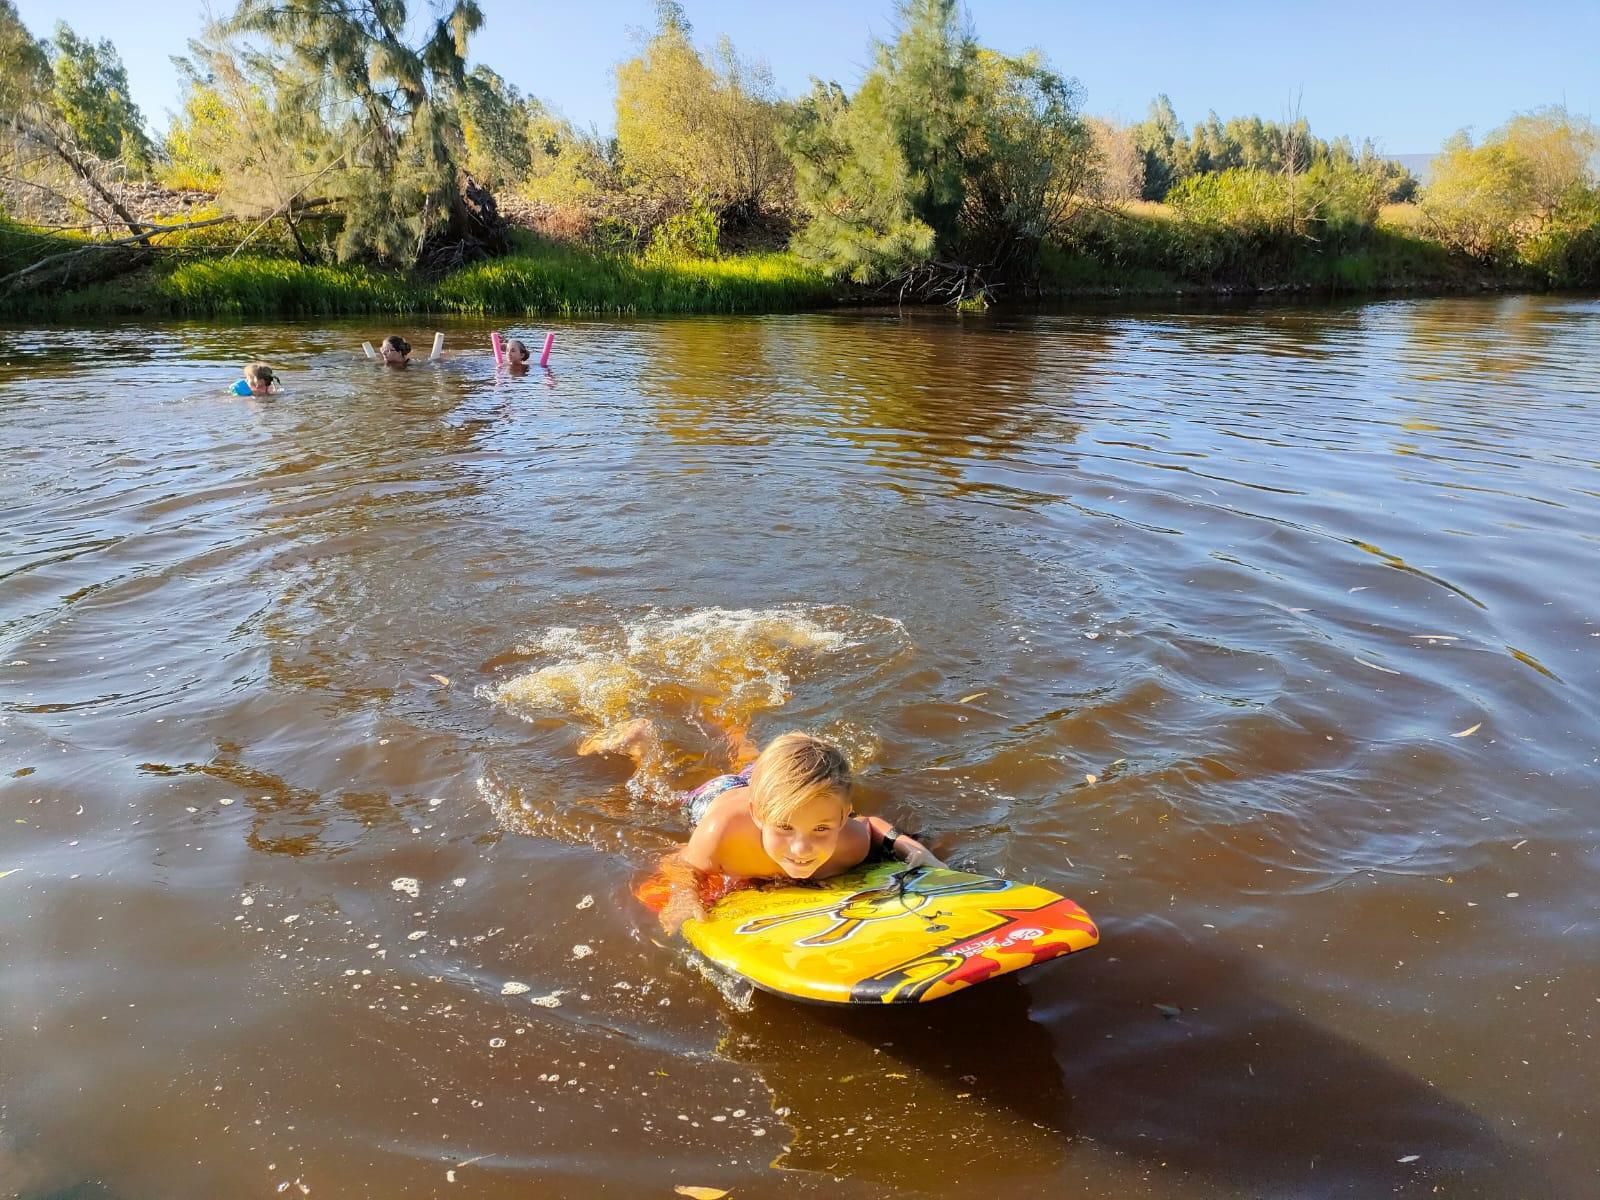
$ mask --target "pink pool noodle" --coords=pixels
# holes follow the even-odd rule
[[[547,334],[544,343],[539,363],[540,367],[545,367],[551,354],[554,338],[553,332]]]
[[[493,331],[490,336],[491,347],[496,365],[501,365],[503,361],[502,339],[498,331]]]

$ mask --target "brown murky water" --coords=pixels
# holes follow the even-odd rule
[[[1595,1195],[1600,1064],[1600,718],[1600,302],[1497,298],[1214,313],[1086,313],[977,319],[868,313],[562,326],[553,372],[496,383],[483,356],[387,375],[350,356],[371,327],[0,329],[0,962],[0,1178],[8,1195],[58,1198],[671,1196],[679,1183],[760,1196],[1292,1197]],[[719,991],[658,939],[628,886],[682,832],[663,795],[716,771],[715,724],[822,730],[850,747],[874,809],[928,833],[948,858],[1056,885],[1102,920],[1102,947],[917,1011],[837,1012]],[[642,714],[668,730],[673,751],[639,779],[574,747],[606,722]],[[290,391],[270,404],[222,395],[247,353],[282,364]]]

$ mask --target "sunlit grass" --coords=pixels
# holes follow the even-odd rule
[[[401,272],[346,265],[308,265],[278,255],[244,255],[163,262],[116,285],[0,301],[0,310],[38,315],[89,315],[101,304],[107,312],[142,311],[183,316],[287,316],[438,313],[531,315],[711,313],[789,310],[829,303],[834,293],[827,277],[789,253],[771,253],[712,259],[615,256],[551,247],[472,264],[435,281]]]

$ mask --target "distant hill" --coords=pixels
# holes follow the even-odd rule
[[[1412,173],[1418,180],[1420,184],[1425,185],[1430,181],[1435,154],[1392,154],[1385,156],[1391,160],[1399,163]]]

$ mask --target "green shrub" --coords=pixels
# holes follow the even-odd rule
[[[1539,230],[1527,238],[1520,252],[1521,261],[1551,285],[1562,287],[1600,287],[1600,189],[1575,183]]]
[[[715,214],[702,203],[696,202],[689,208],[670,216],[658,226],[652,234],[646,257],[652,260],[668,260],[684,257],[711,259],[719,256],[719,230]]]

